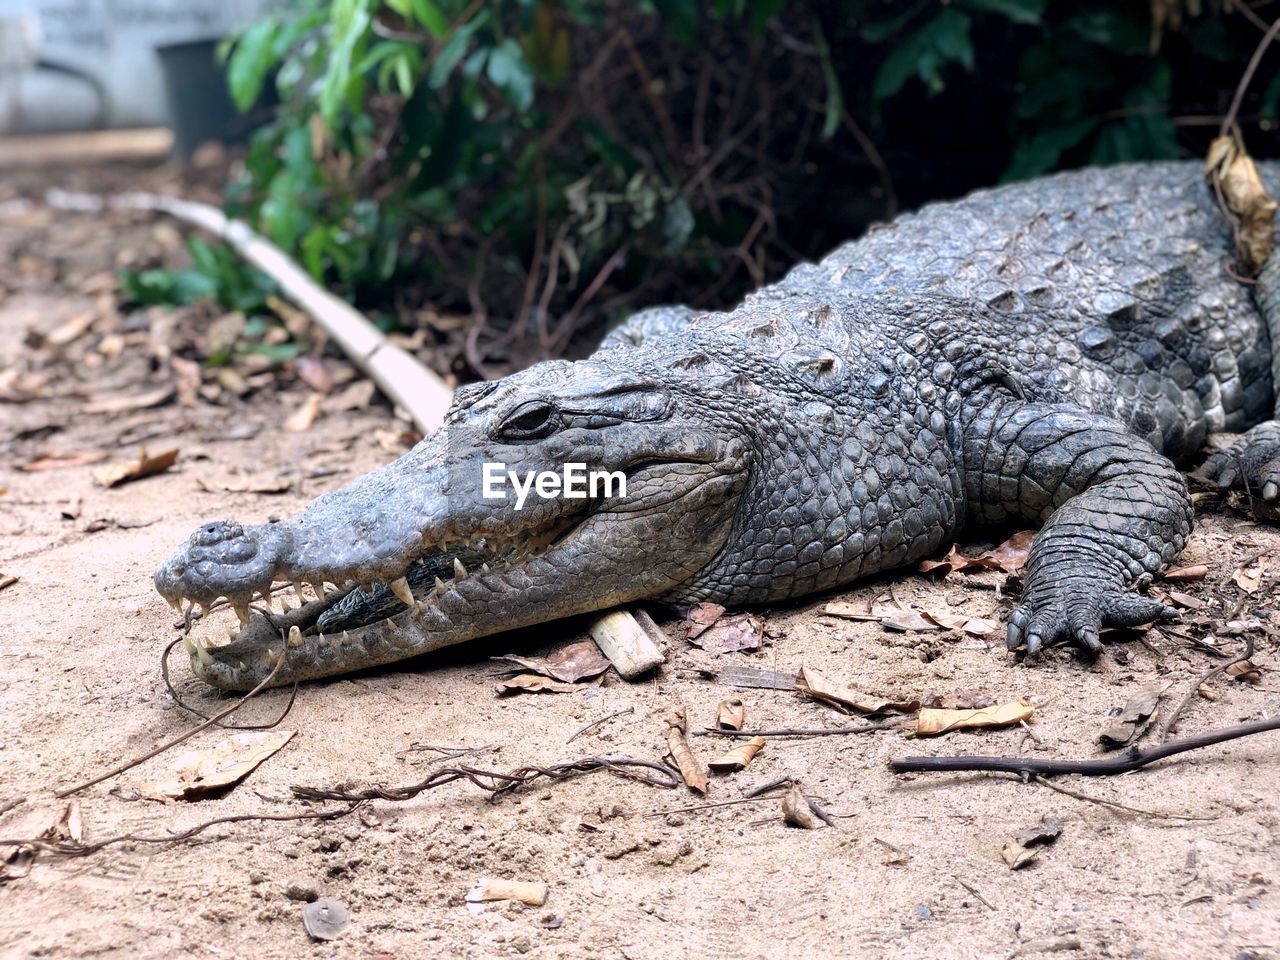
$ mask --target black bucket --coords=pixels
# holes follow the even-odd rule
[[[236,108],[229,94],[225,70],[215,56],[221,37],[163,45],[156,48],[164,75],[175,154],[188,159],[203,142],[214,141],[227,145],[245,142],[253,131],[271,119],[277,102],[274,83],[268,82],[258,103],[249,111],[242,114]]]

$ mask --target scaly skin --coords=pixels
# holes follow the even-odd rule
[[[1192,526],[1191,500],[1175,464],[1195,456],[1211,431],[1253,429],[1233,458],[1208,465],[1217,480],[1280,494],[1280,426],[1274,423],[1269,323],[1248,289],[1229,277],[1230,234],[1193,162],[1086,170],[992,190],[901,217],[717,315],[675,307],[646,311],[612,334],[589,361],[544,363],[503,380],[461,389],[445,424],[400,460],[314,502],[297,519],[262,527],[208,524],[158,570],[156,588],[174,604],[229,598],[240,609],[276,581],[333,582],[347,594],[275,615],[255,614],[227,646],[191,645],[194,672],[217,687],[251,688],[285,655],[277,684],[387,663],[479,636],[646,598],[675,603],[710,600],[737,607],[800,596],[916,562],[952,540],[966,525],[1043,524],[1026,567],[1024,595],[1009,624],[1009,648],[1070,640],[1097,652],[1103,626],[1145,623],[1173,612],[1139,593],[1182,549]],[[567,461],[628,474],[627,497],[590,500],[485,500],[480,494],[483,462],[557,471]],[[1274,191],[1280,168],[1263,164],[1263,175]]]

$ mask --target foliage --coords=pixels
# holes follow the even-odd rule
[[[719,307],[804,256],[813,256],[905,203],[1071,165],[1195,154],[1213,130],[1179,125],[1179,116],[1219,113],[1259,35],[1243,17],[1225,8],[1183,18],[1176,0],[1162,0],[1159,24],[1144,5],[1058,0],[810,0],[289,0],[226,44],[227,76],[235,102],[246,109],[273,83],[283,104],[274,123],[257,135],[227,205],[304,263],[313,275],[361,303],[408,318],[424,306],[470,316],[462,362],[481,373],[584,347],[609,319],[645,303],[674,299]],[[168,278],[142,274],[129,280],[130,294],[143,302],[208,294],[194,273]],[[1278,112],[1280,84],[1256,92],[1262,114]],[[237,294],[237,285],[215,280],[216,295]],[[195,273],[210,279],[204,254]]]

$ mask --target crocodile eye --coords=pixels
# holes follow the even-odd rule
[[[520,405],[504,420],[498,431],[499,435],[505,439],[517,440],[542,438],[554,432],[558,425],[558,412],[554,406],[544,401],[534,400]]]

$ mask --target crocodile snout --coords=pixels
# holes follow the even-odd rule
[[[223,595],[234,600],[249,597],[254,591],[270,585],[274,571],[289,551],[290,535],[282,526],[268,525],[246,528],[232,521],[213,521],[198,528],[179,549],[166,560],[156,572],[154,580],[158,592],[172,603],[184,599],[207,605]]]

